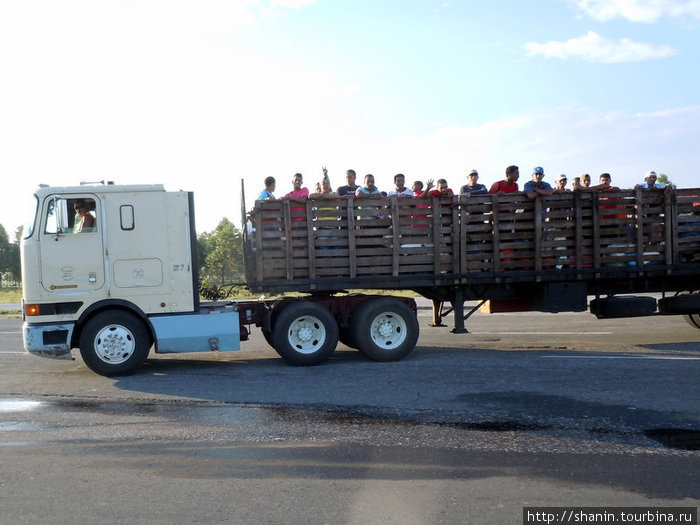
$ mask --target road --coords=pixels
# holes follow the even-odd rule
[[[140,373],[124,378],[103,378],[92,373],[80,361],[51,361],[23,354],[19,320],[0,319],[0,456],[3,462],[0,513],[8,523],[378,523],[521,523],[524,505],[697,506],[700,501],[700,385],[700,332],[674,316],[599,321],[589,314],[475,314],[467,323],[471,334],[455,335],[444,328],[429,328],[430,311],[420,310],[421,337],[414,353],[399,363],[372,363],[342,345],[327,365],[307,368],[286,367],[256,331],[239,353],[152,356]]]

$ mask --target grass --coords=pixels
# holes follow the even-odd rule
[[[22,297],[22,293],[21,288],[16,288],[0,288],[0,303],[19,303]]]
[[[0,303],[20,303],[22,296],[21,288],[16,288],[0,288]],[[18,310],[4,310],[0,309],[0,317],[7,318],[21,318],[21,312]]]

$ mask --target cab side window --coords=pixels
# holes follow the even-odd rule
[[[43,231],[47,234],[76,233],[88,233],[97,231],[97,221],[95,213],[96,204],[94,199],[86,198],[62,198],[54,197],[48,202],[46,218]]]

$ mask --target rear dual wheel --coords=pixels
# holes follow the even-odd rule
[[[308,301],[302,301],[287,304],[276,317],[272,328],[271,337],[272,346],[287,363],[300,366],[316,365],[325,362],[335,350],[339,339],[337,322],[331,313],[325,308],[316,303]]]
[[[353,315],[350,324],[350,329],[354,341],[361,352],[371,359],[377,361],[394,361],[402,359],[412,351],[418,339],[419,329],[415,313],[403,302],[393,298],[372,298],[364,302]]]

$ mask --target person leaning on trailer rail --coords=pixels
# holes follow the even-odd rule
[[[337,206],[330,203],[326,204],[318,203],[314,208],[316,217],[315,222],[315,228],[318,233],[317,240],[322,241],[337,240],[338,237],[330,234],[338,230],[336,223],[338,219],[338,210]],[[333,192],[326,168],[323,167],[323,179],[317,183],[316,192],[309,195],[309,199],[318,201],[331,200],[337,200],[338,196],[336,192]],[[329,249],[330,247],[322,244],[318,249]]]
[[[427,214],[420,213],[422,214],[413,214],[411,219],[419,219],[418,223],[414,222],[412,226],[414,228],[427,228],[430,226],[424,222],[430,216]],[[413,182],[412,189],[414,198],[423,198],[424,194],[424,185],[422,181],[418,180]],[[416,208],[424,209],[431,207],[427,204],[416,204]]]
[[[395,196],[400,198],[409,197],[413,197],[414,195],[413,191],[405,186],[405,176],[400,173],[394,176],[395,189],[388,192],[387,197],[393,197]]]
[[[436,188],[428,191],[428,195],[432,197],[440,197],[453,196],[453,191],[449,187],[446,179],[442,178],[438,179]],[[428,182],[428,187],[432,187],[432,178]]]
[[[518,166],[512,165],[506,168],[506,178],[503,180],[495,182],[491,187],[489,191],[490,194],[494,194],[501,195],[518,192],[519,188],[517,182],[519,178],[519,170]]]
[[[269,176],[264,179],[265,188],[260,194],[256,200],[260,201],[269,200],[275,200],[274,192],[276,188],[276,182],[275,177]]]
[[[346,180],[347,184],[337,188],[337,192],[339,196],[354,197],[359,187],[356,183],[356,172],[352,169],[348,169],[346,172]]]
[[[529,199],[535,199],[538,195],[547,196],[552,195],[553,189],[550,184],[544,181],[544,172],[543,168],[538,166],[533,169],[532,180],[525,183],[523,191]]]
[[[662,183],[657,183],[657,176],[656,172],[652,170],[647,173],[645,177],[645,182],[636,186],[638,188],[656,190],[662,190],[666,189],[666,185]]]
[[[309,194],[308,188],[302,186],[303,182],[303,175],[300,173],[296,173],[293,177],[292,182],[293,186],[293,190],[285,195],[281,200],[288,200],[292,202],[305,203],[308,198]],[[306,221],[305,211],[305,207],[301,206],[292,206],[290,209],[293,215],[290,219],[295,222]]]
[[[359,198],[381,198],[382,196],[381,192],[375,185],[375,180],[374,175],[370,174],[366,174],[364,178],[364,186],[360,187],[356,190],[355,196]]]
[[[567,176],[564,174],[559,174],[555,180],[554,193],[568,193],[572,191],[565,187],[567,183]]]
[[[308,196],[311,199],[330,199],[337,198],[338,194],[332,191],[330,180],[326,169],[324,166],[323,171],[323,177],[320,182],[317,182],[316,187],[316,191]]]
[[[466,196],[474,195],[487,194],[488,190],[484,184],[478,183],[479,175],[477,169],[472,169],[468,176],[468,183],[462,186],[460,192],[463,195],[468,195]]]
[[[620,188],[612,185],[611,180],[611,174],[607,173],[602,173],[599,177],[599,184],[595,186],[591,186],[590,189],[596,191],[605,192],[616,191],[620,191]]]

